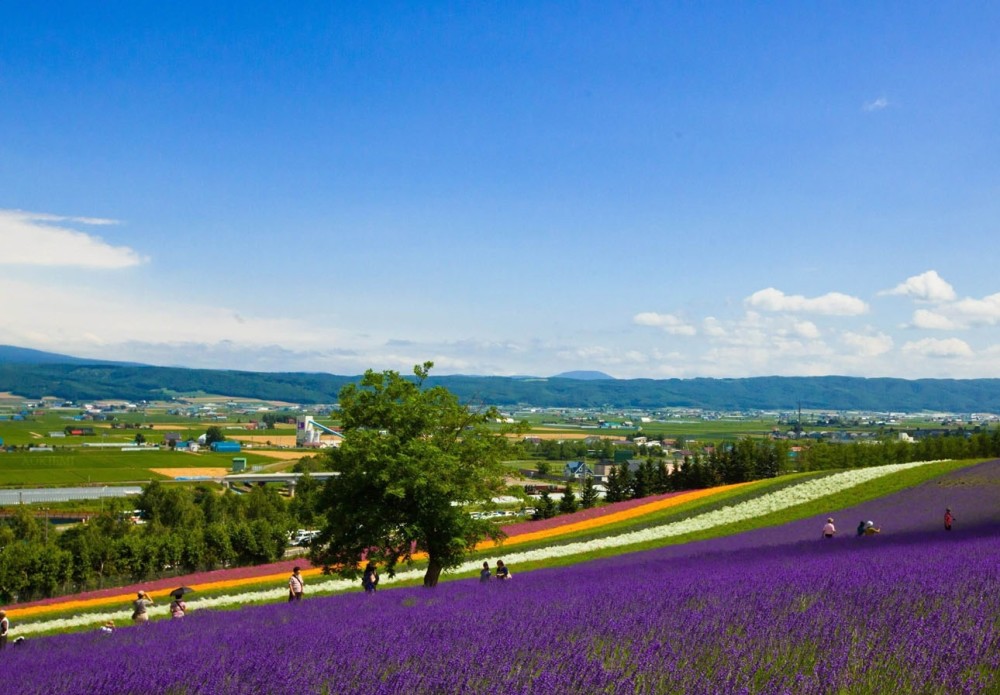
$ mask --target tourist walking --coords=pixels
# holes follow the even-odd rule
[[[946,508],[944,516],[944,527],[946,531],[951,531],[954,518],[951,508]]]
[[[133,602],[133,608],[132,619],[135,623],[140,624],[147,623],[149,619],[148,608],[155,604],[145,591],[141,590],[137,592],[137,597]]]
[[[302,599],[304,591],[304,580],[300,573],[300,566],[295,566],[288,582],[289,592],[288,602],[299,601]]]
[[[8,640],[9,626],[9,620],[5,611],[0,610],[0,649],[3,649],[6,645]]]
[[[376,566],[374,562],[369,561],[365,568],[362,579],[362,584],[363,588],[366,593],[375,593],[380,578]]]
[[[482,568],[480,572],[480,582],[484,583],[489,582],[492,577],[488,561],[484,561]]]
[[[836,529],[834,525],[834,520],[831,516],[827,521],[822,530],[822,537],[829,539],[832,539],[836,533]]]
[[[502,560],[497,560],[496,567],[496,571],[495,575],[498,580],[509,580],[513,576]]]

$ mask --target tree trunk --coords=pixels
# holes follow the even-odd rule
[[[423,580],[423,586],[427,588],[434,588],[437,584],[443,567],[435,558],[431,557]]]

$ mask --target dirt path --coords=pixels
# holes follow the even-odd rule
[[[152,472],[175,479],[180,478],[203,477],[221,478],[229,473],[229,470],[225,468],[200,468],[192,467],[190,468],[150,468]]]

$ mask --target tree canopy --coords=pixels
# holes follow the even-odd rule
[[[504,435],[515,427],[495,424],[501,419],[495,408],[468,408],[443,386],[424,388],[432,362],[414,367],[414,378],[405,378],[395,371],[367,371],[358,384],[347,384],[339,394],[343,440],[340,447],[330,450],[330,467],[340,475],[328,481],[318,501],[324,525],[310,552],[313,562],[348,577],[357,576],[361,556],[384,565],[390,577],[400,562],[409,563],[425,552],[428,564],[423,585],[436,586],[442,570],[456,566],[484,538],[502,539],[502,532],[489,520],[473,519],[463,507],[466,503],[487,501],[506,490],[503,460],[509,441]]]
[[[214,443],[224,441],[226,437],[221,427],[214,425],[208,427],[205,434],[205,441],[206,445],[210,445]]]

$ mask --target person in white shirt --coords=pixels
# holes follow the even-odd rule
[[[822,534],[824,538],[831,539],[835,536],[836,530],[834,524],[834,520],[831,516],[827,521],[823,528]]]
[[[304,580],[300,573],[300,567],[295,566],[288,582],[289,590],[289,602],[297,601],[301,601],[304,591]]]

